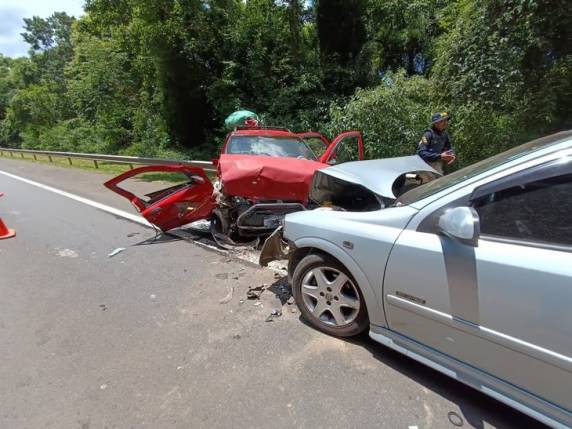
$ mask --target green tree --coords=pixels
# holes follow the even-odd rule
[[[444,30],[446,23],[441,20],[443,15],[452,2],[448,0],[417,0],[413,1],[399,0],[368,0],[367,5],[367,29],[368,35],[367,50],[371,60],[373,70],[377,73],[389,70],[406,69],[408,75],[424,73],[428,70],[435,40]]]
[[[73,48],[71,42],[71,28],[75,19],[62,12],[57,12],[47,19],[36,17],[25,19],[23,38],[30,44],[30,59],[15,60],[10,73],[13,90],[7,104],[5,117],[2,123],[2,138],[18,144],[22,141],[29,147],[34,147],[40,144],[41,137],[44,132],[57,124],[58,120],[69,118],[71,114],[66,97],[66,83],[64,73],[65,66],[73,54]]]
[[[333,104],[331,108],[331,121],[328,127],[329,135],[335,135],[345,130],[354,129],[362,130],[364,139],[365,152],[367,159],[410,155],[415,153],[416,147],[422,133],[428,126],[431,113],[437,107],[431,102],[434,94],[434,89],[430,80],[419,76],[408,78],[403,70],[398,73],[388,73],[382,84],[370,89],[359,89],[351,99],[343,105]]]
[[[517,0],[506,1],[492,0],[477,2],[462,0],[454,12],[454,27],[440,39],[437,53],[434,78],[447,84],[443,86],[443,95],[456,105],[475,103],[502,113],[523,115],[529,119],[536,117],[535,126],[540,131],[547,131],[552,126],[538,127],[538,121],[559,126],[571,117],[569,98],[561,95],[570,93],[572,78],[570,63],[572,45],[563,41],[572,39],[572,5],[568,2],[560,2],[559,14],[554,14],[554,2]]]

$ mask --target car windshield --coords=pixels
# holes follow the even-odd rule
[[[406,205],[414,203],[434,194],[487,171],[550,145],[562,142],[567,138],[572,137],[572,133],[561,133],[532,141],[486,159],[445,176],[415,188],[399,197],[394,205]]]
[[[316,156],[303,140],[291,137],[250,136],[233,136],[227,146],[226,153],[231,154],[260,155],[264,156],[285,157],[289,157],[312,160],[316,160]]]

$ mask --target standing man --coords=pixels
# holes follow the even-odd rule
[[[433,113],[431,127],[425,131],[418,145],[417,154],[433,168],[444,175],[444,164],[450,165],[455,161],[456,157],[446,130],[450,116],[447,112]]]

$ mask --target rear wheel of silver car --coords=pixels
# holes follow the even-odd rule
[[[298,306],[304,318],[319,330],[338,337],[347,337],[359,334],[367,328],[369,322],[365,303],[359,287],[347,269],[335,259],[323,254],[312,254],[303,258],[295,268],[292,279],[292,292]]]

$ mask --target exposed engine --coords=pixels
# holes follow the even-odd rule
[[[394,203],[395,199],[381,196],[361,185],[346,181],[328,174],[326,170],[315,173],[309,197],[311,203],[323,209],[328,209],[357,212],[374,211],[382,209],[390,206]],[[392,189],[392,193],[397,197],[414,188],[433,179],[433,177],[425,177],[421,174],[409,173],[398,177],[393,184]]]
[[[213,212],[212,223],[213,233],[221,234],[235,241],[240,241],[241,239],[269,234],[282,224],[286,214],[306,209],[305,205],[298,201],[268,200],[253,200],[242,197],[226,195],[219,181],[214,184],[214,196],[218,206]]]

